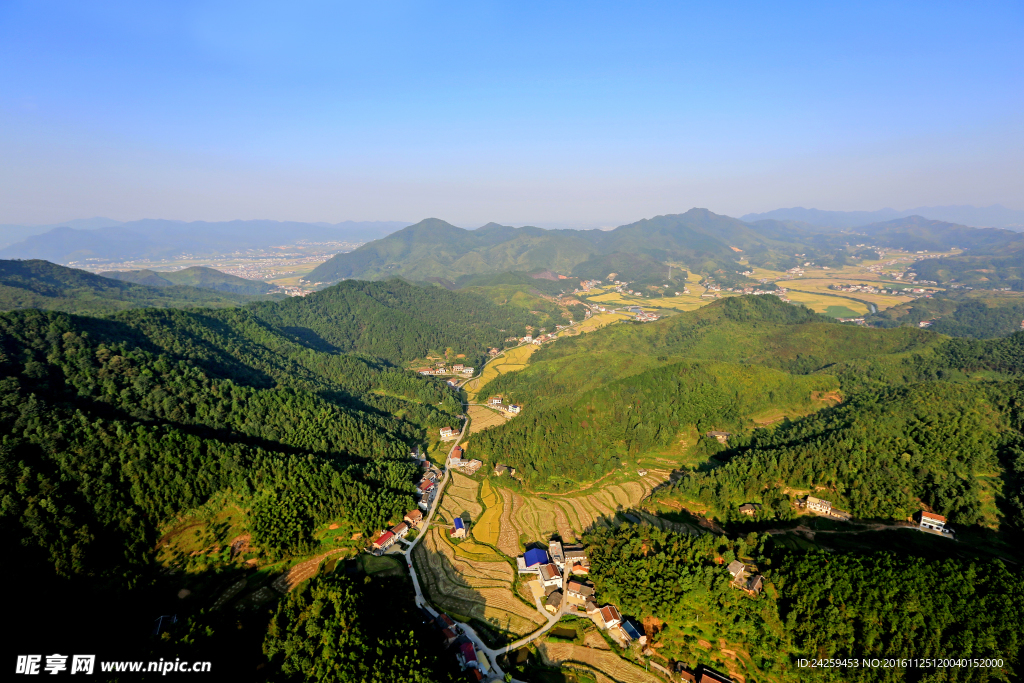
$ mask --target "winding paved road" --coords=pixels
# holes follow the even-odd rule
[[[564,588],[570,572],[569,565],[566,565],[563,578],[563,599],[557,614],[551,614],[545,610],[539,598],[535,596],[535,603],[538,610],[547,620],[547,624],[525,637],[506,646],[495,649],[488,646],[470,624],[456,622],[464,634],[473,642],[477,649],[485,653],[489,662],[492,677],[503,678],[505,674],[496,662],[498,656],[517,649],[541,636],[553,627],[564,613],[567,602],[564,596]],[[425,535],[436,512],[445,487],[450,478],[450,471],[446,463],[443,477],[438,486],[438,490],[433,502],[422,524],[421,531],[408,545],[404,552],[415,592],[416,605],[424,608],[436,616],[437,612],[432,608],[424,597],[419,579],[412,558],[412,552]],[[454,450],[466,437],[470,422],[468,415],[463,427],[448,454],[449,459]],[[466,379],[463,384],[481,376],[487,363],[504,355],[504,352],[487,361],[481,367],[480,375]]]

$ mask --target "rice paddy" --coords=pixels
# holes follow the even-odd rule
[[[460,551],[467,541],[454,545],[445,537],[445,529],[432,527],[413,553],[413,561],[431,602],[441,609],[467,619],[476,618],[489,624],[493,627],[520,636],[532,632],[546,621],[534,607],[517,598],[513,591],[514,570],[506,560],[491,550],[491,561],[469,557]]]
[[[537,647],[546,664],[556,666],[571,662],[581,663],[606,674],[607,678],[598,680],[610,680],[619,683],[660,683],[663,679],[621,658],[612,651],[604,649],[594,649],[569,643],[555,642],[544,640]]]
[[[524,369],[530,356],[540,347],[532,344],[528,344],[508,350],[501,356],[492,360],[485,365],[480,377],[467,383],[464,387],[471,401],[476,398],[476,393],[489,382],[497,376]]]
[[[494,546],[498,545],[500,533],[500,520],[503,509],[500,496],[486,479],[481,486],[480,498],[484,506],[484,511],[472,528],[472,536],[482,543]]]
[[[468,406],[468,414],[471,421],[470,424],[469,434],[473,434],[484,430],[491,427],[503,424],[508,420],[503,413],[483,406],[475,405]]]

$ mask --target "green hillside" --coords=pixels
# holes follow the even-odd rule
[[[150,286],[161,287],[177,285],[189,286],[231,293],[256,296],[269,293],[275,290],[274,286],[268,283],[247,279],[232,275],[210,268],[195,266],[176,271],[160,272],[149,270],[121,271],[112,271],[100,273],[103,277]]]
[[[0,311],[32,308],[80,313],[95,313],[145,307],[172,308],[205,307],[219,308],[236,306],[254,300],[250,295],[227,292],[216,292],[195,287],[170,284],[152,286],[121,281],[40,260],[10,261],[0,261]]]

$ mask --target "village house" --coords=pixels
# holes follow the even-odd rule
[[[716,439],[720,444],[727,445],[728,439],[731,435],[731,433],[718,431],[706,432],[706,436],[712,437]]]
[[[548,552],[553,562],[558,566],[560,570],[564,570],[564,557],[561,543],[556,540],[551,540],[549,543],[549,547]]]
[[[749,503],[741,506],[739,508],[740,513],[750,517],[754,517],[759,512],[761,508],[760,504]]]
[[[466,538],[466,529],[464,521],[461,517],[455,517],[453,521],[453,527],[450,533],[450,538]]]
[[[457,466],[464,472],[471,475],[476,473],[482,466],[482,461],[474,459],[469,460],[464,460]]]
[[[455,372],[460,372],[464,370],[464,364],[459,363],[452,366],[452,370]]]
[[[501,406],[503,402],[503,398],[500,396],[495,396],[488,399],[488,404],[492,406]]]
[[[519,414],[521,411],[521,406],[513,404],[513,405],[508,406],[507,411],[508,412],[514,414]]]
[[[625,642],[637,642],[642,646],[647,644],[647,638],[645,632],[636,623],[629,619],[625,619],[621,622],[620,629],[620,635]]]
[[[935,531],[944,532],[949,532],[944,528],[947,521],[945,517],[931,512],[921,511],[919,514],[919,528]]]
[[[444,441],[451,440],[457,438],[459,431],[451,427],[444,427],[439,430],[441,440]]]
[[[519,573],[534,573],[539,574],[541,566],[548,564],[549,560],[547,554],[544,550],[537,548],[528,549],[523,555],[517,557],[517,568]]]
[[[466,375],[472,375],[474,371],[474,367],[466,366],[460,372],[461,374]]]
[[[738,560],[734,560],[729,564],[727,568],[729,572],[735,580],[741,580],[746,572],[746,568],[744,564]]]
[[[595,596],[595,591],[594,586],[577,581],[571,580],[567,583],[566,590],[566,594],[572,597],[584,602],[592,600]]]
[[[852,518],[852,514],[834,507],[830,501],[817,498],[813,496],[807,496],[805,504],[808,510],[815,512],[819,514],[825,515],[846,521]]]
[[[596,604],[593,600],[587,600],[585,604],[585,610],[588,615],[593,615],[597,613],[599,609]]]
[[[421,495],[427,493],[433,489],[435,485],[433,481],[427,478],[423,478],[419,483],[418,488]]]
[[[374,554],[379,555],[394,543],[395,543],[397,539],[393,533],[389,531],[382,531],[380,535],[372,544],[374,550]]]
[[[418,510],[412,510],[406,513],[404,520],[411,528],[417,528],[424,517],[421,511],[417,509]]]
[[[470,668],[478,668],[479,666],[474,647],[472,643],[467,641],[461,644],[456,655],[458,662],[463,669]]]
[[[586,552],[582,546],[565,546],[563,549],[565,563],[573,567],[572,572],[576,572],[576,565],[579,565],[585,572],[589,572],[589,563]]]
[[[599,609],[600,621],[605,629],[610,629],[620,624],[622,619],[620,613],[614,605],[607,605]]]
[[[391,529],[391,533],[395,535],[396,538],[404,538],[408,534],[409,528],[406,523],[402,522],[397,525]]]
[[[749,593],[755,596],[759,594],[763,586],[763,576],[756,574],[749,578],[744,588]]]
[[[559,590],[554,590],[547,595],[545,602],[545,609],[552,613],[557,613],[561,607],[563,593]]]
[[[540,566],[539,571],[539,575],[542,585],[546,587],[553,586],[558,588],[562,588],[562,576],[556,565],[552,563],[548,563]]]

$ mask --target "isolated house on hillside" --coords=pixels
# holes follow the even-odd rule
[[[466,528],[464,522],[461,517],[455,517],[453,521],[453,527],[450,533],[450,537],[455,538],[466,538]]]
[[[832,505],[830,501],[817,498],[813,496],[807,496],[806,503],[807,509],[822,514],[829,514],[831,511]]]
[[[514,404],[513,404],[508,407],[507,411],[510,413],[515,414],[519,414],[521,411],[521,406]]]
[[[727,446],[728,439],[731,435],[731,433],[718,431],[707,432],[706,436],[713,437],[720,443]]]
[[[734,579],[741,579],[746,572],[746,568],[744,564],[738,560],[734,560],[728,565],[727,569]]]
[[[500,396],[495,396],[488,399],[488,404],[492,406],[500,406],[503,402],[503,398]]]
[[[739,506],[740,513],[747,516],[754,517],[761,510],[761,505],[757,504],[750,503]]]
[[[443,440],[450,440],[456,438],[458,434],[458,431],[451,427],[444,427],[439,429],[440,438]]]
[[[919,512],[919,528],[937,531],[945,531],[945,525],[947,520],[944,516],[924,511]]]

